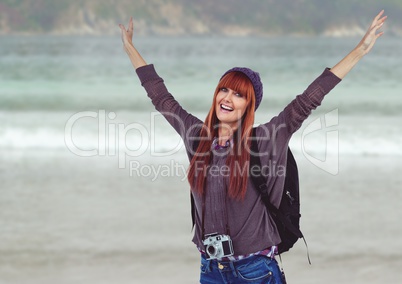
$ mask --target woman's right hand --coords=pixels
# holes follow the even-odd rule
[[[137,50],[134,46],[132,41],[133,35],[133,20],[131,16],[127,30],[122,24],[118,24],[121,30],[121,36],[124,47],[124,49],[129,57],[131,62],[135,69],[146,65],[145,61]]]
[[[127,30],[124,25],[120,24],[119,25],[119,26],[121,30],[121,36],[123,44],[126,48],[127,45],[129,45],[133,46],[132,37],[133,39],[133,20],[131,16],[128,26]]]

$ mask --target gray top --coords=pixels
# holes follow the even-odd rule
[[[218,174],[221,167],[225,167],[226,156],[229,148],[212,149],[213,157],[211,165],[217,170],[208,175],[206,187],[205,228],[205,233],[226,233],[226,220],[228,221],[235,255],[244,255],[256,252],[277,244],[281,241],[274,222],[250,179],[247,186],[247,192],[244,200],[239,201],[228,198],[226,202],[228,216],[226,216],[225,204],[226,188],[229,178],[223,174]],[[264,173],[268,174],[267,184],[272,204],[278,207],[281,199],[284,183],[288,144],[292,134],[300,127],[302,123],[310,114],[313,109],[320,105],[325,95],[337,85],[341,80],[326,68],[323,73],[309,85],[307,89],[287,105],[283,111],[266,123],[258,126],[256,130],[257,140],[260,154],[261,164],[267,166]],[[192,138],[196,136],[203,122],[183,109],[180,105],[168,91],[162,78],[158,76],[153,65],[146,65],[136,70],[142,85],[151,99],[156,109],[161,112],[183,139],[187,152],[191,151]],[[201,236],[202,197],[193,192],[196,207],[195,226],[193,241],[198,247],[203,248]]]

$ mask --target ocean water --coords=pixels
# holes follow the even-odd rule
[[[0,131],[0,147],[10,149],[52,148],[57,149],[65,148],[65,125],[73,115],[77,117],[72,137],[78,141],[85,140],[78,146],[92,148],[99,144],[99,128],[101,112],[106,114],[102,123],[106,126],[105,134],[109,140],[108,128],[118,129],[119,124],[130,125],[134,122],[141,123],[148,129],[152,107],[120,45],[120,39],[115,37],[10,37],[1,38],[0,81],[0,116],[2,121]],[[358,39],[306,38],[217,38],[138,38],[138,48],[148,62],[154,64],[170,90],[183,106],[203,119],[210,106],[213,90],[222,73],[233,66],[247,66],[260,72],[264,85],[264,100],[257,114],[256,124],[263,123],[276,114],[296,95],[302,92],[313,79],[326,67],[331,67],[354,47]],[[338,128],[342,137],[341,150],[356,154],[402,154],[402,135],[399,129],[402,101],[400,94],[401,87],[402,59],[399,53],[402,43],[400,39],[383,37],[373,50],[324,101],[323,105],[316,112],[317,117],[338,109]],[[156,147],[174,147],[177,142],[172,132],[157,139],[164,141]],[[139,138],[135,130],[128,131],[127,140],[131,136],[132,144]],[[155,124],[156,128],[166,129],[164,124]]]
[[[184,174],[187,163],[182,143],[177,135],[154,109],[146,95],[122,47],[120,37],[101,37],[1,36],[0,41],[0,187],[0,283],[54,283],[56,278],[58,283],[143,283],[155,260],[164,262],[150,283],[160,283],[156,275],[168,273],[173,254],[188,272],[172,276],[172,283],[196,283],[198,263],[191,243],[187,187]],[[402,214],[400,205],[402,138],[402,80],[402,39],[383,36],[375,47],[330,94],[293,137],[291,146],[300,162],[305,185],[306,223],[314,256],[323,261],[314,283],[338,283],[327,280],[343,267],[338,260],[347,257],[351,275],[353,266],[358,272],[354,283],[384,283],[378,278],[369,276],[364,272],[375,269],[369,261],[370,250],[392,270],[387,279],[396,280],[401,257],[402,242],[397,237],[402,231],[399,221]],[[275,115],[327,67],[332,67],[357,44],[359,38],[289,38],[151,37],[139,37],[135,42],[146,61],[154,64],[170,91],[186,109],[203,119],[210,107],[213,91],[221,75],[232,66],[247,66],[259,72],[264,84],[264,99],[256,114],[256,124],[263,123]],[[311,277],[296,260],[288,270],[302,274],[299,283],[310,283]],[[304,259],[304,246],[296,249]],[[140,173],[131,166],[142,164]],[[165,170],[169,172],[151,173],[152,169]],[[337,234],[324,235],[335,227]]]

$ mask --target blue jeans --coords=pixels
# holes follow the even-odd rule
[[[282,274],[276,260],[263,255],[251,256],[241,260],[235,261],[228,261],[206,260],[205,254],[201,254],[201,267],[200,284],[215,284],[219,283],[230,284],[256,283],[281,284],[285,284],[286,282],[282,280]]]

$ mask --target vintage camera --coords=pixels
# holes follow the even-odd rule
[[[205,239],[203,241],[207,255],[210,256],[206,259],[219,259],[223,257],[232,256],[233,254],[233,250],[232,241],[229,235],[220,235],[217,233],[212,233],[214,234],[205,235]]]

